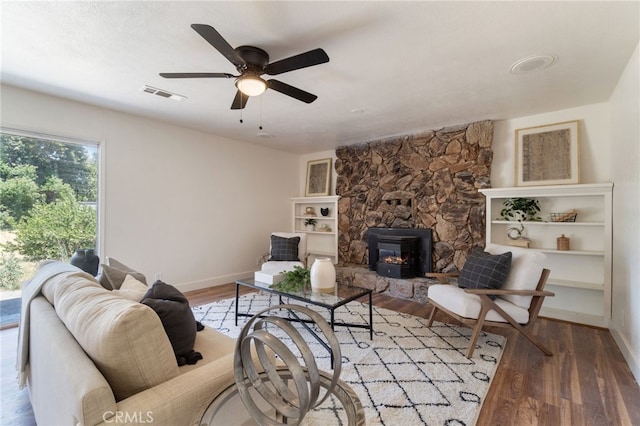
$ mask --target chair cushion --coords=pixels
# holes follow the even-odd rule
[[[271,235],[271,245],[269,261],[299,261],[299,252],[298,248],[300,241],[300,237],[297,236],[288,238],[275,235]]]
[[[448,284],[435,284],[428,287],[428,298],[439,305],[456,314],[462,317],[472,319],[477,319],[481,309],[480,297],[477,295],[465,293],[464,289]],[[517,322],[521,324],[526,324],[529,320],[529,313],[527,309],[515,305],[501,298],[498,298],[493,301]],[[488,312],[485,321],[503,322],[507,322],[503,317],[493,310]]]
[[[516,247],[493,244],[488,244],[484,250],[490,253],[496,254],[508,251],[512,252],[511,271],[501,289],[518,290],[535,290],[545,264],[546,256],[544,253],[531,249]],[[528,310],[533,296],[526,296],[509,295],[500,297]]]
[[[458,285],[462,288],[497,289],[502,287],[510,271],[512,254],[509,252],[494,255],[478,248],[471,252],[464,265],[458,279]],[[490,296],[493,300],[497,296]]]

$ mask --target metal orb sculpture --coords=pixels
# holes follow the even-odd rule
[[[254,421],[263,426],[270,425],[299,424],[309,411],[323,403],[333,391],[339,379],[341,368],[341,353],[339,343],[332,329],[325,319],[315,311],[299,305],[284,304],[274,306],[260,311],[246,323],[237,339],[234,360],[234,372],[237,389],[241,399]],[[300,333],[288,319],[265,314],[274,310],[286,311],[294,320],[310,331],[309,320],[315,323],[320,332],[313,331],[314,336],[324,346],[330,348],[334,364],[332,380],[324,395],[320,396],[321,385],[319,372],[314,355]],[[274,327],[288,336],[298,352],[298,356],[284,342],[269,331]],[[268,415],[271,409],[262,411],[254,399],[257,395],[250,393],[251,388],[281,417]],[[275,362],[276,357],[281,361],[277,366]],[[259,362],[256,366],[256,355]],[[266,373],[268,380],[263,379]],[[255,351],[252,357],[252,347]],[[268,325],[269,330],[264,328]]]

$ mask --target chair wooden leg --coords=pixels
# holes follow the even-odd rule
[[[475,326],[474,327],[472,336],[470,342],[466,357],[470,359],[475,349],[476,343],[483,326],[485,318],[490,309],[483,303]]]
[[[432,303],[432,310],[428,320],[427,327],[428,328],[430,328],[435,318],[436,312],[437,314],[438,308],[434,305]]]
[[[505,319],[524,336],[547,356],[551,356],[554,354],[545,347],[536,341],[532,335],[526,330],[501,308],[485,295],[481,295],[483,307],[485,303],[489,306],[499,314]],[[484,300],[486,297],[486,301]]]

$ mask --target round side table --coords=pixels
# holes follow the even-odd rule
[[[351,426],[362,426],[366,425],[364,410],[358,397],[350,386],[340,379],[334,388],[332,393],[323,404],[307,413],[301,424],[337,424],[339,418],[341,424],[347,424]],[[238,426],[244,426],[257,425],[245,407],[238,393],[237,386],[233,384],[227,388],[213,400],[205,412],[200,423],[201,426],[215,426],[219,425]],[[332,378],[329,374],[320,371],[320,384],[325,390],[330,386]],[[272,407],[264,401],[260,404],[258,392],[250,391],[257,405],[264,409]],[[272,409],[273,420],[277,423],[286,423],[287,419]],[[285,368],[280,373],[283,380],[291,379],[289,372]],[[261,376],[268,380],[266,374],[262,372]]]

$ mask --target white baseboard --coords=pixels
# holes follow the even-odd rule
[[[203,280],[189,282],[177,284],[174,286],[183,292],[193,291],[235,282],[235,281],[254,277],[254,270],[244,272],[211,278]]]
[[[615,341],[628,365],[632,373],[635,378],[636,382],[640,383],[640,363],[632,351],[628,341],[625,338],[616,328],[612,327],[611,326],[610,331]]]
[[[559,309],[543,307],[540,311],[539,316],[544,317],[551,318],[582,324],[599,327],[607,327],[603,317],[595,315],[576,312]]]

